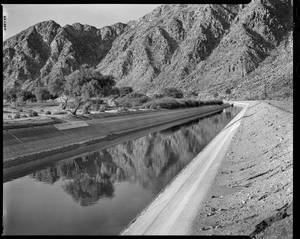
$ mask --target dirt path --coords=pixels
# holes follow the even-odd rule
[[[191,234],[202,235],[249,235],[254,238],[293,238],[293,215],[292,211],[293,205],[293,180],[292,176],[293,172],[293,162],[292,158],[293,150],[293,114],[284,111],[265,102],[252,102],[249,107],[236,134],[235,135],[215,179],[214,183],[194,221]]]

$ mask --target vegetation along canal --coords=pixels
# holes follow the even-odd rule
[[[69,159],[64,159],[28,173],[28,175],[14,179],[3,184],[3,212],[4,234],[8,235],[25,234],[89,234],[93,235],[110,234],[119,234],[124,227],[140,213],[175,176],[210,142],[241,109],[235,107],[231,107],[218,114],[161,131],[152,133],[143,137],[125,142],[99,151],[89,152],[80,157]]]

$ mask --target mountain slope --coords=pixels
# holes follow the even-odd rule
[[[4,86],[9,87],[14,85],[16,81],[25,88],[30,87],[36,81],[51,75],[55,76],[61,72],[66,76],[77,69],[83,64],[96,65],[108,52],[115,38],[125,29],[126,25],[122,23],[119,23],[99,29],[88,25],[83,25],[79,23],[62,27],[53,21],[47,21],[35,25],[10,38],[3,43],[4,62]],[[49,82],[42,82],[46,84]]]
[[[244,6],[230,5],[188,5],[162,6],[138,21],[134,27],[123,34],[115,41],[111,50],[99,64],[99,68],[106,73],[114,75],[119,81],[119,85],[130,85],[139,90],[153,92],[163,87],[174,86],[186,90],[197,90],[208,93],[206,95],[211,95],[215,92],[224,92],[226,88],[235,86],[237,80],[240,84],[253,71],[255,71],[266,58],[275,51],[291,32],[291,22],[290,15],[291,7],[287,1],[253,1],[249,4]],[[291,60],[282,64],[291,64],[292,59],[290,51],[283,54]],[[250,83],[248,90],[252,89]],[[275,85],[278,80],[274,79]]]
[[[268,95],[279,96],[292,94],[292,72],[293,64],[292,47],[293,43],[292,32],[292,6],[290,0],[254,0],[246,5],[203,5],[199,4],[163,5],[141,18],[124,24],[120,23],[99,29],[87,25],[75,24],[62,27],[52,21],[40,23],[20,33],[4,42],[4,87],[12,87],[17,78],[24,88],[33,87],[36,81],[40,81],[45,85],[49,84],[47,79],[69,74],[83,64],[95,66],[104,74],[109,74],[115,77],[118,86],[132,86],[135,90],[151,94],[164,87],[177,87],[185,91],[197,90],[201,97],[211,97],[217,93],[221,96],[225,96],[225,89],[231,89],[231,97],[235,98],[256,97],[261,97],[267,89]],[[252,96],[248,91],[253,92]]]

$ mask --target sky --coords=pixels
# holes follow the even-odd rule
[[[125,23],[131,20],[136,20],[141,17],[150,12],[160,5],[154,4],[3,4],[3,16],[5,16],[5,27],[3,27],[3,40],[4,40],[37,23],[48,20],[53,20],[62,26],[68,24],[72,24],[77,22],[94,26],[99,28],[119,22]]]

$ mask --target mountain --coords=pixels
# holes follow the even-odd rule
[[[37,80],[41,79],[46,80],[48,75],[56,75],[62,72],[65,76],[79,68],[80,65],[87,64],[93,66],[103,59],[110,49],[112,44],[116,37],[122,33],[127,24],[119,23],[99,29],[88,25],[83,25],[79,23],[62,27],[53,21],[46,21],[37,24],[6,40],[3,45],[3,50],[4,88],[9,87],[14,85],[16,81],[21,84],[25,88],[30,87]],[[42,82],[47,85],[48,82]]]
[[[199,91],[201,97],[211,97],[217,93],[222,97],[227,89],[231,89],[231,98],[259,97],[266,93],[270,96],[277,97],[292,94],[293,44],[292,3],[288,0],[254,0],[246,5],[226,5],[200,4],[162,5],[140,19],[123,24],[119,23],[112,26],[99,29],[90,26],[78,24],[62,27],[52,21],[38,24],[20,33],[4,42],[4,85],[6,86],[18,78],[26,85],[39,77],[45,79],[43,83],[47,85],[47,75],[61,73],[68,74],[83,64],[95,65],[103,74],[109,74],[114,76],[119,86],[131,86],[138,91],[152,93],[162,88],[172,86],[177,87],[185,91],[195,90]]]

